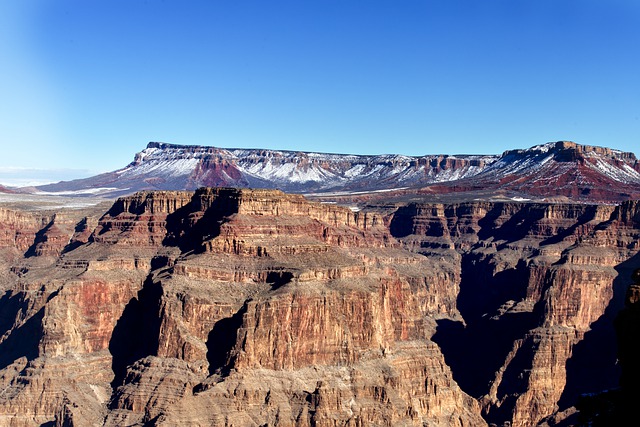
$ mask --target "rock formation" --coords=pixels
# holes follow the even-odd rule
[[[386,201],[391,197],[421,194],[464,195],[466,200],[495,198],[540,199],[552,198],[594,203],[618,202],[640,198],[640,163],[633,154],[607,148],[581,145],[566,140],[536,146],[523,150],[509,150],[500,155],[430,155],[426,156],[380,155],[347,155],[255,149],[227,149],[203,146],[189,146],[152,142],[142,151],[136,154],[133,162],[119,170],[89,178],[37,187],[44,191],[85,192],[89,190],[111,196],[130,194],[138,190],[191,190],[204,186],[214,186],[275,188],[297,193],[356,195],[366,193],[375,198],[382,190]]]
[[[521,426],[567,419],[582,394],[602,391],[617,384],[616,347],[612,321],[622,307],[629,275],[640,263],[640,203],[632,201],[610,205],[497,202],[417,203],[355,210],[273,190],[203,188],[196,191],[143,192],[117,200],[99,220],[62,213],[41,216],[1,210],[3,295],[0,299],[0,425],[213,425],[336,426],[401,425],[482,426],[487,424]]]

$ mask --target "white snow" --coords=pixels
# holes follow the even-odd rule
[[[176,158],[172,159],[153,159],[143,162],[138,165],[119,171],[122,176],[132,176],[149,174],[157,171],[162,173],[162,175],[177,176],[189,175],[196,167],[200,160],[196,158]]]
[[[394,154],[374,155],[350,155],[255,149],[222,149],[211,147],[182,147],[148,148],[137,154],[135,163],[117,172],[123,178],[137,180],[139,176],[172,179],[187,178],[194,170],[203,160],[233,165],[250,182],[269,182],[284,189],[293,184],[312,184],[316,194],[324,189],[330,190],[345,185],[382,188],[388,185],[408,186],[447,182],[475,176],[481,173],[495,180],[510,174],[525,174],[550,179],[575,169],[575,163],[553,161],[556,142],[536,146],[526,150],[512,150],[501,156],[479,155],[439,155],[414,157]],[[588,153],[593,164],[586,164],[602,173],[624,183],[640,183],[640,174],[622,161],[618,167],[595,152]],[[455,169],[429,166],[435,162],[442,166],[453,159],[467,161],[466,165]],[[371,191],[339,192],[334,194],[365,194]],[[472,166],[470,162],[483,162],[483,166]],[[236,180],[222,174],[230,183]],[[587,178],[578,176],[578,180]]]
[[[247,162],[239,162],[240,169],[248,174],[258,178],[274,181],[283,181],[303,183],[312,181],[315,182],[322,182],[335,177],[336,175],[313,164],[308,164],[304,166],[299,166],[299,163],[291,163],[293,162],[284,163],[276,159],[264,161],[266,162],[246,164]]]
[[[104,199],[85,197],[81,199],[70,197],[61,196],[46,194],[12,194],[0,193],[0,203],[18,203],[26,206],[25,209],[42,210],[69,209],[81,209],[94,206],[104,201]]]
[[[635,183],[640,184],[640,174],[628,165],[626,164],[621,168],[617,167],[598,158],[597,158],[595,164],[587,163],[589,167],[617,181],[628,184]]]
[[[73,190],[53,192],[39,191],[32,193],[36,195],[51,196],[68,196],[87,195],[94,194],[94,195],[116,190],[127,190],[126,188],[110,187],[101,187],[97,188],[90,188],[79,190]]]
[[[356,164],[356,165],[349,169],[345,172],[344,176],[348,178],[353,178],[358,176],[362,174],[366,167],[366,165],[364,164]]]
[[[374,193],[383,193],[404,190],[410,187],[400,187],[396,188],[392,188],[376,190],[366,191],[346,191],[328,192],[308,193],[304,196],[316,196],[320,195],[329,197],[330,196],[343,196],[358,195]]]

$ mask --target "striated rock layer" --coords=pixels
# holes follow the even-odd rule
[[[229,149],[206,146],[188,146],[151,142],[125,168],[88,178],[39,186],[40,191],[86,194],[86,190],[111,197],[127,195],[142,190],[191,190],[202,186],[223,187],[254,187],[282,189],[294,193],[313,194],[317,197],[373,198],[387,201],[391,196],[401,200],[424,194],[453,200],[502,199],[570,200],[591,203],[613,203],[640,198],[640,163],[633,153],[601,147],[582,145],[567,141],[559,141],[535,146],[525,150],[509,150],[500,155],[433,155],[413,157],[394,154],[378,155],[351,155],[257,149]]]
[[[617,385],[615,342],[612,321],[622,304],[624,292],[620,286],[639,262],[637,254],[640,243],[640,203],[628,202],[619,206],[524,204],[502,203],[470,203],[455,205],[412,205],[398,209],[390,228],[411,249],[429,256],[440,254],[451,259],[460,258],[460,292],[456,301],[465,323],[443,319],[438,321],[438,332],[434,338],[442,347],[445,357],[461,387],[482,402],[486,420],[499,425],[509,422],[514,426],[533,426],[550,415],[574,405],[579,394],[602,390]],[[482,354],[468,352],[473,348],[484,348]]]
[[[144,192],[119,199],[99,220],[61,214],[42,217],[0,210],[4,294],[0,300],[0,425],[114,425],[432,426],[535,425],[568,418],[581,394],[601,391],[617,384],[613,319],[622,306],[630,272],[640,264],[640,203],[631,201],[617,206],[601,205],[472,202],[455,204],[417,203],[377,211],[373,209],[353,210],[273,190],[206,188],[195,191]]]

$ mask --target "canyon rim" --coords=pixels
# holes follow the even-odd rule
[[[480,426],[580,425],[607,418],[606,408],[625,406],[615,396],[621,374],[634,377],[633,365],[619,365],[616,334],[632,341],[638,322],[629,285],[640,265],[640,165],[633,154],[561,141],[493,156],[346,156],[264,150],[236,150],[151,143],[124,169],[84,180],[41,186],[37,192],[83,198],[83,194],[101,195],[110,201],[84,208],[25,208],[7,203],[0,210],[0,426],[166,425],[227,426]],[[602,413],[587,410],[584,401],[601,402]]]

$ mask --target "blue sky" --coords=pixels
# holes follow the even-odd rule
[[[51,170],[50,179],[72,178],[123,167],[150,141],[235,147],[249,147],[347,153],[456,154],[496,153],[562,139],[640,153],[640,3],[635,0],[515,0],[365,1],[333,0],[261,1],[23,0],[0,2],[0,94],[0,134],[3,155],[0,159],[0,182],[8,182],[12,176],[47,180],[41,169]]]

